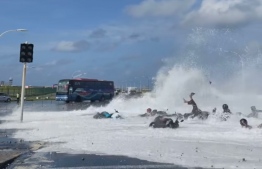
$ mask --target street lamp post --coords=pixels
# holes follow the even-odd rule
[[[22,84],[22,89],[21,93],[22,97],[21,102],[21,117],[20,119],[22,123],[23,120],[23,107],[24,97],[23,99],[24,95],[24,90],[25,80],[26,74],[25,76],[26,68],[26,63],[24,63],[23,71]],[[26,29],[11,29],[13,30],[8,30],[3,32],[3,33],[0,34],[0,38],[1,37],[5,34],[9,32],[23,32],[28,30]]]
[[[27,29],[16,29],[12,30],[8,30],[0,34],[0,37],[9,32],[20,32],[27,31]]]

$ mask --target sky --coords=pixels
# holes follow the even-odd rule
[[[116,86],[141,86],[152,85],[152,79],[163,66],[188,60],[192,54],[194,48],[194,54],[202,57],[194,60],[196,64],[208,70],[210,75],[224,67],[227,61],[237,61],[260,55],[261,41],[262,0],[255,0],[251,1],[245,0],[120,0],[116,1],[100,0],[80,0],[76,1],[68,0],[47,0],[43,1],[37,0],[30,0],[24,1],[18,0],[6,1],[0,1],[0,17],[1,23],[0,32],[22,28],[29,30],[25,32],[9,32],[0,37],[0,81],[7,83],[9,79],[13,78],[13,85],[21,85],[23,64],[19,62],[20,44],[26,42],[34,44],[34,62],[27,65],[26,85],[41,86],[51,86],[61,79],[76,77],[91,78],[115,81]],[[219,58],[227,56],[226,60]]]

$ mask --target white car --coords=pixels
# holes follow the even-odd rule
[[[0,101],[10,102],[11,101],[11,97],[5,93],[0,93]]]

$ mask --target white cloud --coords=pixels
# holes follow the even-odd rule
[[[148,21],[138,22],[125,24],[124,26],[123,24],[105,25],[101,26],[93,31],[87,31],[92,33],[91,34],[87,36],[93,35],[92,32],[96,32],[96,30],[103,30],[103,32],[106,32],[106,36],[101,37],[97,38],[89,38],[88,40],[92,45],[92,49],[94,49],[98,51],[110,51],[114,50],[118,47],[124,45],[132,45],[137,43],[138,42],[157,42],[165,37],[170,38],[174,33],[170,30],[173,25],[173,23],[165,22],[167,21],[163,21],[159,20],[161,21],[152,21],[154,22]]]
[[[181,23],[184,25],[197,26],[208,26],[225,27],[240,26],[257,21],[262,20],[262,0],[201,0],[203,1],[195,0],[144,0],[139,4],[131,5],[126,8],[127,13],[132,16],[137,18],[148,17],[172,17],[174,20],[179,18]]]
[[[70,41],[62,41],[57,44],[56,45],[52,50],[62,52],[78,52],[86,50],[89,48],[89,44],[88,42],[84,40],[82,40],[74,42]]]
[[[242,25],[255,20],[259,20],[262,19],[262,0],[251,0],[253,1],[247,0],[203,0],[201,5],[199,9],[196,10],[189,13],[185,18],[183,22],[185,24],[203,26],[235,26]]]
[[[190,8],[191,8],[194,3],[194,0],[144,0],[144,1],[137,5],[132,5],[128,6],[126,10],[128,14],[129,14],[134,17],[138,17],[157,16],[172,16],[175,14],[179,14],[184,12]]]

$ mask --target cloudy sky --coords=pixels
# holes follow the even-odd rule
[[[256,50],[261,48],[262,12],[262,0],[144,0],[43,0],[30,0],[24,1],[18,0],[6,1],[0,1],[0,17],[1,23],[0,32],[22,28],[29,30],[25,32],[9,32],[0,37],[0,80],[7,82],[12,76],[14,85],[21,85],[22,65],[19,61],[20,44],[26,41],[34,44],[34,61],[28,65],[26,85],[40,85],[49,86],[57,83],[59,79],[68,78],[78,75],[87,78],[94,78],[115,81],[118,86],[127,83],[131,84],[146,83],[148,78],[152,78],[161,67],[166,64],[168,58],[181,60],[190,43],[190,39],[194,41],[193,45],[200,43],[206,45],[199,37],[195,38],[199,33],[203,35],[208,34],[204,41],[211,37],[212,32],[220,32],[212,42],[221,42],[216,48],[224,55],[230,51],[232,56],[245,47]],[[214,62],[214,58],[206,58],[200,62],[208,64]],[[209,50],[216,54],[220,52],[211,45]],[[237,42],[233,46],[230,40]],[[227,40],[220,39],[227,36]]]

